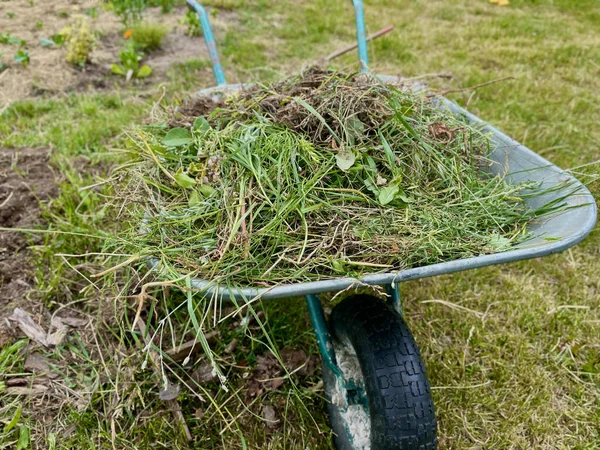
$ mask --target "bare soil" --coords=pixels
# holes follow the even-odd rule
[[[23,48],[30,55],[30,63],[26,68],[12,59],[19,45],[0,44],[1,60],[5,68],[0,74],[0,112],[12,102],[47,93],[51,94],[74,90],[92,89],[96,90],[111,89],[125,83],[124,79],[111,74],[110,69],[111,65],[119,62],[119,53],[125,40],[122,35],[125,28],[114,13],[105,9],[102,2],[91,0],[54,0],[50,2],[30,2],[26,0],[12,0],[2,6],[0,17],[0,32],[22,39],[27,43]],[[169,28],[161,49],[144,56],[142,63],[147,64],[154,70],[152,76],[138,84],[145,85],[158,83],[165,80],[171,65],[193,59],[209,59],[203,37],[191,37],[186,34],[187,28],[181,21],[188,9],[181,5],[168,14],[162,14],[159,8],[147,8],[144,13],[144,22],[159,23]],[[97,35],[96,46],[90,57],[90,63],[83,68],[74,66],[66,61],[63,48],[57,47],[41,47],[41,38],[49,38],[74,22],[76,16],[88,13],[93,10],[96,17],[90,17],[91,28]],[[236,25],[239,21],[235,13],[230,11],[221,11],[211,20],[216,36],[224,35],[226,29]]]
[[[0,228],[27,229],[35,228],[41,223],[40,203],[58,195],[58,189],[52,169],[48,166],[49,148],[26,148],[18,150],[0,148]],[[22,305],[34,284],[29,246],[41,243],[40,235],[28,235],[15,231],[0,231],[0,321],[10,314],[15,307]],[[0,347],[2,344],[2,324],[0,324]]]

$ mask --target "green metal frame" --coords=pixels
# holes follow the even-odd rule
[[[319,349],[324,363],[335,376],[340,386],[344,387],[346,391],[345,401],[347,405],[355,402],[348,398],[348,392],[357,390],[355,385],[349,380],[345,380],[341,369],[338,367],[334,349],[322,306],[319,297],[315,294],[307,294],[305,297],[312,325],[314,329]],[[402,315],[402,308],[399,287],[397,284],[385,285],[385,287],[394,310],[400,315]],[[359,399],[362,398],[359,394]]]

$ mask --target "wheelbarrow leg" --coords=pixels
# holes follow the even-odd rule
[[[393,283],[386,286],[386,290],[391,299],[391,304],[395,311],[401,316],[403,315],[402,310],[402,305],[399,287],[398,283]]]
[[[319,349],[324,363],[343,384],[343,375],[336,363],[334,350],[328,330],[320,300],[315,294],[306,294],[306,300],[311,320],[316,336]]]

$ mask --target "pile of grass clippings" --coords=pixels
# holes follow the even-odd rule
[[[369,76],[312,69],[269,86],[255,85],[216,103],[207,96],[188,104],[155,125],[142,127],[130,133],[134,161],[125,168],[116,191],[123,201],[122,218],[128,221],[129,231],[114,242],[129,253],[157,258],[163,270],[171,274],[188,274],[230,285],[266,286],[344,276],[359,276],[374,272],[393,271],[506,250],[527,237],[525,226],[541,212],[526,208],[520,193],[536,184],[509,185],[502,177],[487,174],[490,138],[443,110],[432,100],[403,86],[386,85]]]

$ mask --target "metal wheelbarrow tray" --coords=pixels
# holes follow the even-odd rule
[[[264,288],[227,288],[218,286],[209,280],[191,279],[190,286],[205,295],[243,303],[257,298],[266,299],[305,296],[323,362],[323,380],[335,443],[338,449],[385,450],[420,450],[437,448],[437,427],[432,399],[424,365],[415,342],[403,319],[398,284],[405,281],[549,255],[567,249],[584,239],[593,229],[597,215],[595,200],[585,186],[569,174],[449,100],[440,98],[440,108],[446,108],[491,137],[490,173],[505,174],[507,183],[538,181],[541,195],[528,197],[526,204],[533,209],[560,200],[565,207],[562,211],[536,220],[528,228],[532,238],[507,251],[451,261],[394,272],[368,275],[359,279],[346,277]],[[187,0],[188,5],[198,13],[218,86],[200,91],[204,95],[240,90],[241,85],[227,85],[206,12],[195,0]],[[368,295],[356,295],[346,298],[334,308],[327,323],[317,294],[342,290],[366,284],[385,286],[392,301],[386,302]],[[358,47],[361,70],[368,73],[368,62],[362,0],[353,0],[356,20]],[[398,77],[378,76],[384,82],[398,81]]]

